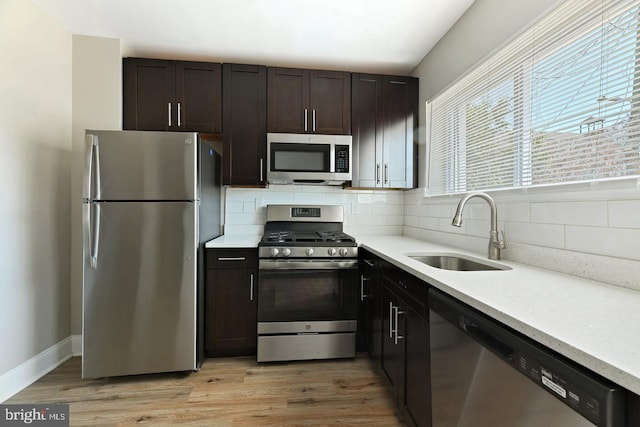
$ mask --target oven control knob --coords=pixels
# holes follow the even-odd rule
[[[291,254],[291,250],[288,248],[283,248],[282,251],[282,255],[286,257],[287,257]]]
[[[328,255],[331,256],[335,256],[337,251],[336,250],[335,248],[329,248],[328,251]]]
[[[346,248],[340,248],[339,251],[340,256],[345,257],[348,255],[348,249]]]
[[[313,248],[308,248],[305,250],[305,254],[308,256],[312,256],[314,252]]]
[[[270,252],[271,256],[273,257],[277,257],[279,253],[279,249],[277,248],[272,248]]]

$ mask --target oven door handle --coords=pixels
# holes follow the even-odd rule
[[[353,269],[357,268],[358,260],[259,260],[259,270],[322,270],[349,269]]]

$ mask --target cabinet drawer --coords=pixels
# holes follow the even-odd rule
[[[404,299],[410,305],[422,316],[426,319],[428,310],[427,299],[427,284],[409,273],[385,261],[380,261],[381,269],[381,273],[384,281],[390,289]]]
[[[257,268],[258,263],[257,252],[257,248],[236,248],[228,249],[208,249],[206,253],[206,267],[209,269]]]

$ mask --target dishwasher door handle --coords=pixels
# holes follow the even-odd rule
[[[493,351],[505,359],[511,361],[513,360],[515,353],[514,349],[509,346],[491,334],[486,331],[480,326],[462,315],[460,317],[460,325],[468,334],[481,344]]]

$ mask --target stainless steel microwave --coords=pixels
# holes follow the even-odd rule
[[[352,181],[352,137],[347,135],[293,134],[279,133],[267,133],[267,181],[271,184],[304,184],[327,185],[341,185],[346,181]]]

